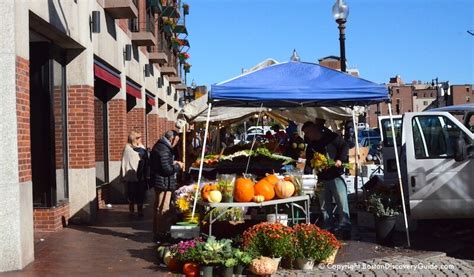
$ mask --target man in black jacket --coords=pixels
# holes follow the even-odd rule
[[[154,186],[155,190],[154,219],[153,227],[154,237],[157,240],[162,240],[169,236],[169,232],[174,219],[174,213],[170,208],[170,204],[172,200],[172,195],[177,187],[177,180],[176,176],[178,172],[184,168],[184,164],[180,161],[176,161],[173,152],[173,148],[179,139],[175,132],[171,131],[167,131],[164,135],[153,147],[150,157],[151,178],[150,182]]]
[[[312,171],[311,166],[311,161],[316,152],[324,155],[335,161],[335,166],[329,168],[318,173],[318,185],[322,187],[319,198],[324,221],[323,227],[332,231],[344,239],[350,238],[350,233],[351,227],[349,209],[347,195],[347,188],[344,180],[341,176],[344,172],[342,165],[343,162],[348,162],[348,153],[349,147],[343,139],[335,133],[326,128],[325,130],[312,122],[307,122],[303,125],[302,130],[305,134],[305,138],[308,142],[306,155],[307,161],[305,172]],[[339,216],[338,221],[338,225],[334,227],[334,218],[332,201],[333,197],[337,205],[337,212]]]

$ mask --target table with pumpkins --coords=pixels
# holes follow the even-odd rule
[[[216,181],[204,184],[201,189],[201,198],[198,203],[205,207],[209,213],[209,236],[212,236],[212,225],[221,215],[209,212],[216,208],[224,209],[256,207],[275,206],[275,212],[274,216],[275,220],[279,220],[278,211],[278,205],[288,204],[291,209],[291,213],[286,220],[291,220],[294,222],[301,220],[309,224],[309,215],[310,197],[303,191],[301,175],[283,175],[269,174],[257,181],[252,177],[242,177],[235,174],[219,174]],[[295,209],[302,212],[303,217],[295,217]]]

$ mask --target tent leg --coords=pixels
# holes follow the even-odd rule
[[[257,120],[257,124],[256,126],[258,127],[260,123],[260,119],[262,114],[263,107],[263,103],[262,102],[260,109],[259,116]],[[248,172],[248,171],[250,163],[251,157],[253,155],[249,155],[247,162],[245,173],[246,175]],[[256,136],[255,134],[251,145],[250,152],[251,153],[252,153],[256,140]],[[263,131],[263,128],[262,129]]]
[[[397,169],[398,178],[400,189],[402,204],[404,219],[404,220],[407,242],[408,247],[411,247],[409,233],[407,215],[403,187],[401,177],[400,163],[399,160],[397,143],[396,138],[395,129],[393,120],[392,109],[391,103],[389,101],[388,106],[389,113],[390,119],[391,129],[393,142]]]
[[[359,148],[358,135],[358,131],[354,106],[352,109],[352,116],[354,129],[355,145],[355,169],[354,186],[356,203],[357,205],[358,199],[358,184],[359,164],[359,158],[360,152]]]
[[[200,165],[197,184],[198,188],[196,189],[193,206],[191,218],[194,219],[195,212],[196,208],[198,195],[200,190],[200,186],[202,175],[204,160],[205,153],[207,142],[209,124],[210,120],[210,116],[212,105],[213,104],[209,103],[208,107],[206,123],[204,138],[202,146],[201,157]]]

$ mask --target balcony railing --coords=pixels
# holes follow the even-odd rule
[[[133,19],[129,20],[129,28],[131,32],[149,32],[155,35],[155,26],[154,17],[150,16],[147,15],[147,18],[145,22],[141,22],[136,19]]]

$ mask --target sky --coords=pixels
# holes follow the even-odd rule
[[[474,37],[466,31],[474,29],[474,0],[345,0],[350,10],[346,25],[346,57],[349,68],[358,68],[361,77],[379,83],[387,83],[389,78],[398,74],[407,83],[417,79],[427,83],[437,77],[441,81],[448,81],[452,84],[474,84]],[[273,58],[280,62],[288,61],[294,48],[304,62],[314,62],[323,57],[331,55],[339,56],[339,32],[332,16],[332,6],[336,0],[183,0],[190,5],[190,13],[186,18],[186,24],[189,32],[191,72],[187,76],[188,86],[194,78],[197,85],[211,85],[239,75],[243,69],[249,68],[268,58]]]

